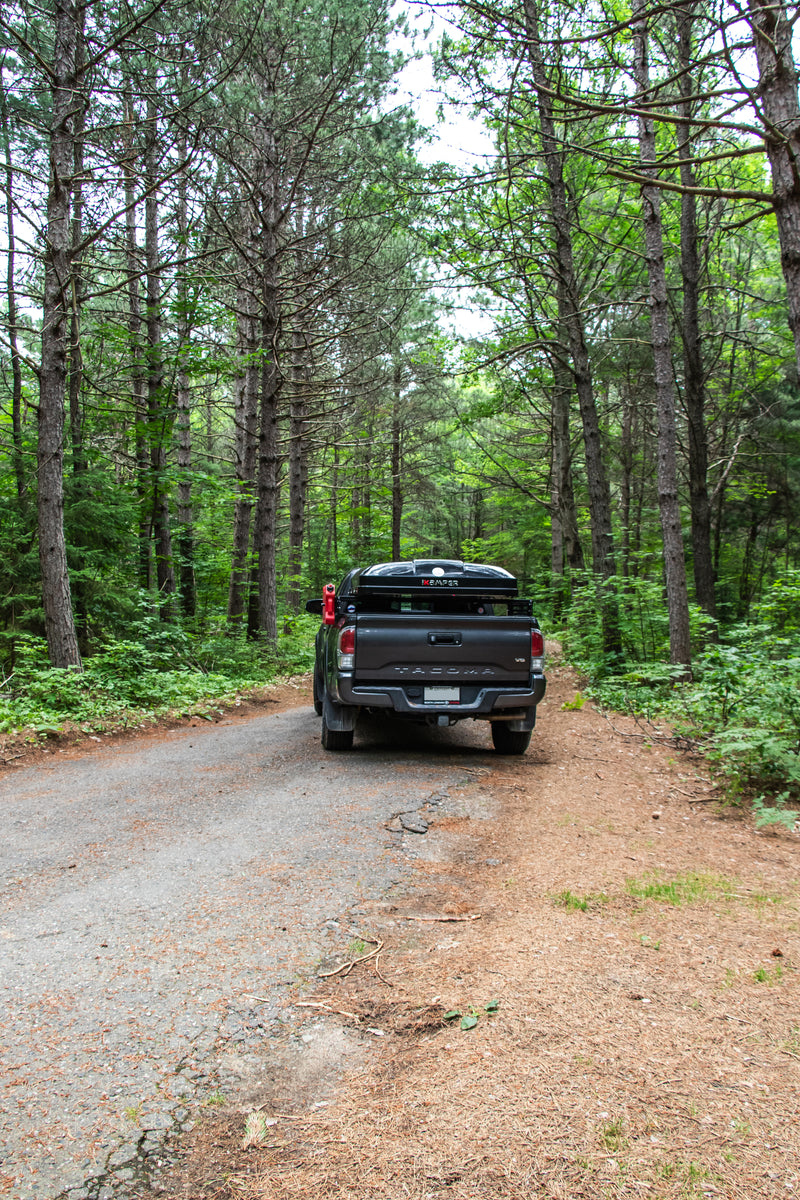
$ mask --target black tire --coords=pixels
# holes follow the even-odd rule
[[[331,730],[328,726],[323,713],[321,736],[322,747],[328,751],[347,751],[352,749],[354,737],[354,730]]]
[[[505,755],[521,755],[525,753],[530,743],[532,731],[517,731],[509,729],[506,723],[495,721],[490,724],[493,744],[497,753]]]
[[[322,716],[323,710],[323,705],[322,690],[319,677],[315,667],[313,675],[313,698],[314,710],[318,716]]]

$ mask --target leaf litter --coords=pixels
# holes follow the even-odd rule
[[[576,681],[566,670],[553,677],[532,748],[522,760],[494,759],[479,784],[499,797],[497,818],[464,822],[461,854],[417,864],[415,887],[373,926],[383,944],[384,978],[363,970],[319,981],[317,1018],[380,1029],[386,1037],[364,1037],[363,1049],[324,1108],[279,1115],[277,1127],[251,1123],[266,1136],[242,1149],[249,1117],[239,1112],[209,1113],[157,1195],[192,1200],[524,1200],[535,1197],[586,1200],[708,1198],[784,1200],[800,1193],[800,841],[788,832],[759,833],[739,810],[691,806],[685,787],[703,768],[667,743],[632,747],[624,716],[611,727],[588,703],[579,711],[559,707],[575,693]],[[457,943],[437,943],[435,923],[409,926],[403,918],[418,911],[481,913],[481,921],[465,921]],[[688,878],[726,881],[725,886],[685,888]],[[593,902],[569,907],[554,901],[567,893]],[[669,881],[677,881],[680,903],[670,903]],[[597,774],[597,760],[614,762],[615,770]]]

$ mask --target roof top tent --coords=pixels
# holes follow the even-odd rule
[[[354,569],[345,576],[339,591],[340,597],[406,593],[412,591],[491,598],[506,599],[518,596],[517,579],[503,568],[482,564],[466,563],[460,560],[426,559],[406,562],[381,563],[365,568]]]

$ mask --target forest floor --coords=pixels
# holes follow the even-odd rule
[[[412,885],[376,906],[363,936],[380,939],[381,953],[318,983],[297,1011],[296,1044],[326,1043],[347,1031],[347,1061],[332,1071],[329,1089],[310,1093],[285,1075],[251,1108],[211,1108],[185,1138],[176,1164],[147,1195],[174,1200],[345,1200],[482,1200],[511,1197],[722,1197],[739,1200],[800,1195],[800,837],[787,831],[756,832],[745,812],[722,805],[701,760],[680,754],[666,735],[585,707],[571,710],[577,681],[564,669],[554,673],[529,753],[471,770],[495,802],[486,820],[449,819],[453,851],[447,858],[419,854]]]

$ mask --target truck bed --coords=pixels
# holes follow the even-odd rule
[[[359,614],[356,618],[356,645],[354,683],[428,683],[525,685],[530,677],[530,618],[513,616],[449,615],[404,612],[385,614]]]

